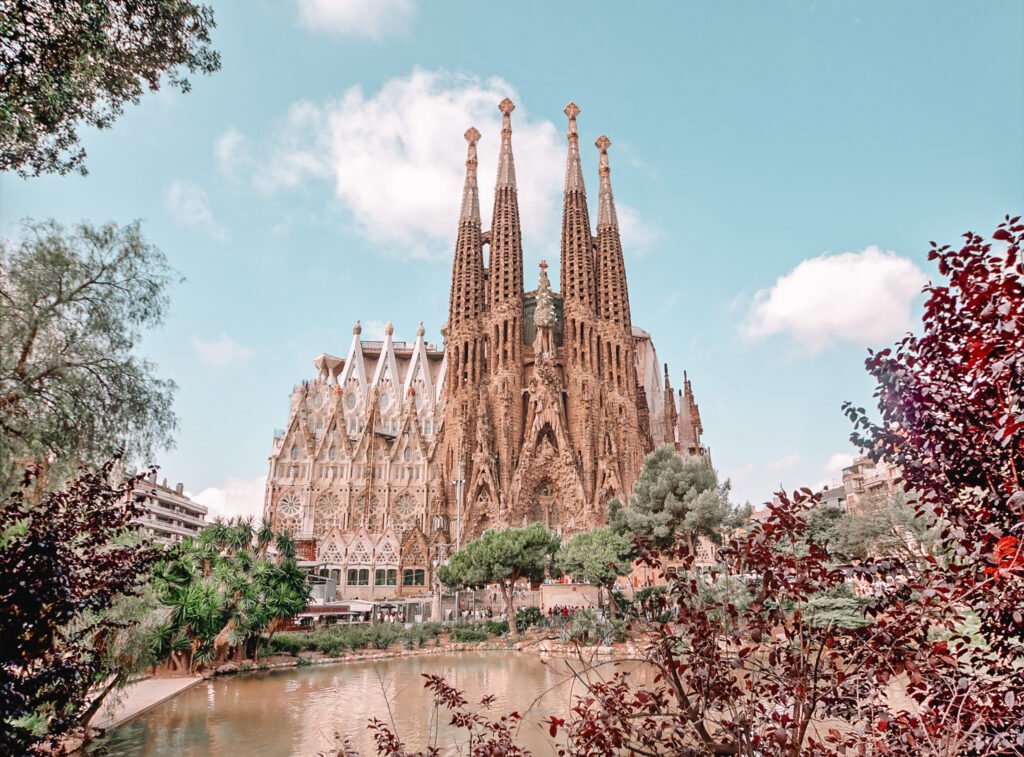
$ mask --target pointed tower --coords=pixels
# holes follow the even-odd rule
[[[691,383],[686,372],[684,372],[684,390],[680,391],[679,433],[680,439],[681,453],[685,455],[704,455],[708,453],[702,443],[701,436],[703,432],[699,409],[694,396]]]
[[[468,143],[465,180],[452,273],[448,327],[446,335],[449,367],[448,392],[457,391],[460,386],[478,383],[485,371],[485,354],[483,345],[482,320],[485,313],[485,283],[481,226],[477,177],[477,143],[480,137],[479,131],[471,127],[464,135]]]
[[[671,385],[669,367],[666,362],[664,365],[664,419],[663,430],[664,438],[661,443],[673,444],[678,449],[679,446],[676,439],[676,435],[678,422],[678,414],[675,402],[675,396]]]
[[[524,300],[522,239],[512,144],[511,114],[516,106],[506,97],[499,106],[503,119],[491,228],[489,235],[490,250],[488,272],[488,313],[485,323],[489,367],[488,390],[491,402],[494,446],[498,459],[498,500],[505,496],[522,437],[522,414],[523,304]]]
[[[511,139],[511,114],[515,107],[507,97],[499,106],[503,116],[503,123],[490,236],[489,285],[489,305],[494,315],[501,311],[507,311],[511,318],[518,309],[520,316],[518,322],[521,326],[523,283],[522,237],[520,223],[515,169]],[[502,357],[505,363],[515,358],[511,341],[502,334]]]
[[[607,151],[612,141],[603,134],[594,142],[600,151],[599,166],[600,182],[597,245],[599,276],[601,287],[599,294],[599,307],[602,318],[621,327],[629,335],[632,327],[621,239],[610,179],[610,170]]]
[[[579,140],[576,119],[581,109],[571,101],[564,110],[568,118],[568,150],[565,179],[561,243],[561,289],[567,320],[571,314],[586,317],[595,315],[597,291],[591,230],[579,150]]]

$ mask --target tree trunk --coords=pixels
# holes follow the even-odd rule
[[[83,741],[88,742],[91,738],[89,724],[101,707],[108,695],[123,682],[122,676],[116,674],[97,696],[81,716],[79,720],[79,724],[83,729]]]
[[[609,618],[613,622],[617,616],[617,607],[614,595],[614,584],[604,587],[608,594]]]
[[[500,582],[502,595],[505,602],[507,618],[510,624],[514,624],[514,589],[515,585],[514,581],[510,581],[509,586],[506,586],[504,581]]]

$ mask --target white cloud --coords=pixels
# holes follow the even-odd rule
[[[834,453],[829,459],[825,466],[825,472],[832,476],[841,478],[843,469],[851,465],[854,459],[853,455],[846,453]]]
[[[764,470],[771,473],[775,473],[787,471],[792,469],[798,465],[801,459],[798,454],[793,453],[765,464]]]
[[[205,340],[199,337],[192,337],[191,342],[193,347],[203,361],[208,365],[220,367],[234,362],[248,359],[255,354],[253,349],[239,344],[225,334],[221,334],[217,339]]]
[[[248,147],[246,137],[238,130],[232,127],[219,137],[215,143],[214,154],[221,171],[231,178],[236,178],[240,165],[245,162]]]
[[[416,5],[412,0],[297,0],[300,24],[314,31],[325,32],[340,36],[363,37],[379,40],[385,36],[400,33],[407,29],[415,13]]]
[[[185,225],[199,227],[219,241],[224,241],[227,237],[227,229],[218,223],[210,206],[207,194],[202,188],[193,183],[185,181],[175,181],[168,190],[166,200],[171,213],[178,222]]]
[[[483,134],[479,147],[479,180],[484,226],[489,224],[502,120],[496,104],[506,96],[518,100],[515,90],[506,80],[415,69],[409,76],[393,78],[368,97],[359,86],[349,89],[338,99],[319,104],[305,101],[294,104],[261,158],[249,151],[244,137],[231,129],[219,139],[216,152],[225,174],[246,172],[257,187],[268,192],[296,187],[315,179],[332,181],[337,199],[351,212],[359,232],[397,257],[449,257],[454,239],[465,171],[466,144],[461,135],[472,124]],[[520,105],[513,115],[513,136],[521,218],[528,257],[549,257],[558,247],[566,149],[563,125],[533,117]],[[626,250],[651,242],[655,234],[632,208],[619,204],[618,209]],[[596,150],[588,157],[592,205],[597,197]],[[527,287],[533,281],[527,272]]]
[[[208,521],[217,516],[227,517],[253,515],[258,518],[262,515],[266,476],[262,476],[255,479],[247,480],[229,475],[225,483],[218,487],[209,487],[194,495],[186,493],[191,499],[204,505],[209,509]]]
[[[912,304],[928,278],[912,261],[870,245],[864,251],[827,254],[803,261],[791,272],[779,278],[771,288],[759,291],[755,296],[742,330],[749,339],[759,339],[778,334],[785,334],[803,350],[813,353],[837,342],[846,341],[860,346],[879,345],[913,328]]]

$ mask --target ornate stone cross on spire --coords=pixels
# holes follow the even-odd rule
[[[467,169],[471,168],[475,173],[477,164],[477,143],[482,135],[475,127],[471,127],[464,133],[464,137],[468,143],[467,165]]]
[[[480,133],[475,127],[471,127],[463,134],[468,144],[467,151],[466,174],[463,197],[460,215],[460,222],[474,222],[479,224],[480,215],[477,182],[477,142],[480,138]]]
[[[577,129],[576,118],[582,110],[573,102],[571,102],[565,107],[564,112],[568,118],[568,137],[570,141],[578,141],[578,133]]]
[[[599,164],[599,174],[606,175],[609,171],[609,164],[607,152],[608,148],[612,144],[611,140],[607,136],[602,134],[595,142],[595,146],[599,149],[600,153]]]
[[[599,229],[604,226],[618,227],[617,218],[611,186],[609,161],[607,152],[612,143],[606,135],[601,135],[595,142],[595,146],[600,150],[599,163],[600,187],[599,202],[598,225]]]
[[[498,174],[496,188],[510,188],[514,189],[516,184],[514,164],[512,153],[511,138],[512,130],[510,116],[515,107],[510,99],[506,98],[499,105],[499,109],[503,115],[503,123],[501,133],[501,146],[499,156]]]
[[[509,98],[504,98],[499,105],[499,109],[503,116],[502,135],[504,137],[511,134],[511,121],[510,117],[516,106],[514,104]]]

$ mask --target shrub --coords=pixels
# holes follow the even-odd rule
[[[470,625],[455,626],[451,632],[451,640],[456,642],[465,643],[475,643],[482,642],[491,638],[491,634],[484,628]]]
[[[403,635],[403,629],[393,624],[377,624],[369,627],[368,640],[369,644],[377,649],[382,650],[387,649]]]
[[[271,654],[286,654],[295,656],[306,648],[306,641],[302,636],[290,634],[276,634],[267,645]]]
[[[482,623],[482,626],[486,631],[494,636],[503,636],[509,632],[509,625],[507,621],[499,621],[487,620]]]
[[[516,614],[515,621],[516,630],[523,633],[529,626],[538,626],[542,624],[544,620],[544,616],[538,607],[525,607],[519,609]]]

